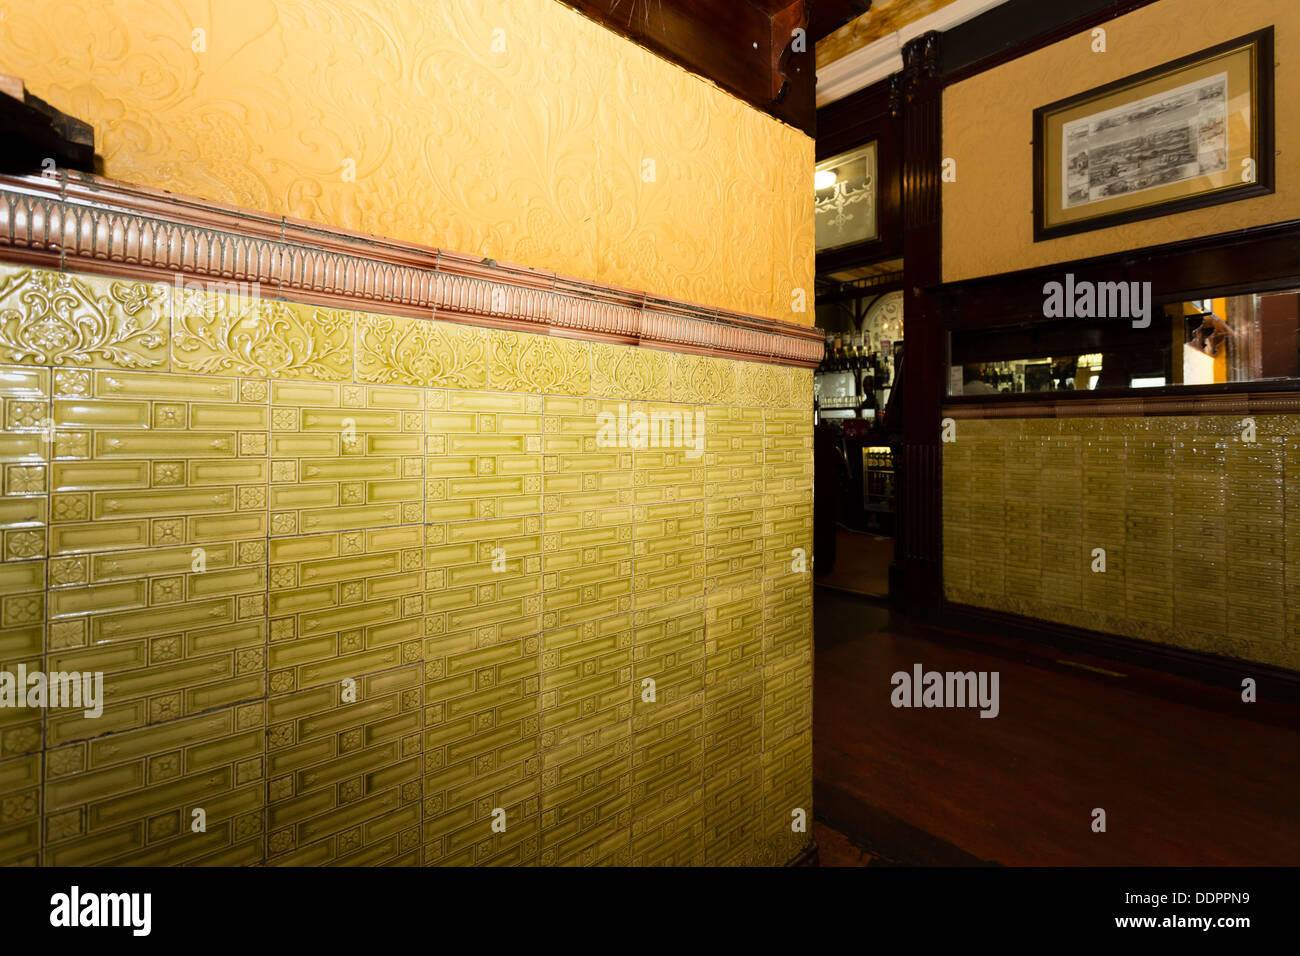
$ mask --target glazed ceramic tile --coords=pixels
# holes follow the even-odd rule
[[[763,603],[760,583],[709,592],[706,599],[706,661],[704,701],[704,851],[707,865],[743,865],[757,862],[762,828],[762,637]]]
[[[588,343],[554,336],[536,335],[511,331],[491,330],[489,339],[492,356],[490,382],[493,389],[560,395],[584,395],[590,392],[590,347]]]
[[[49,767],[46,785],[44,863],[49,866],[194,864],[228,866],[256,863],[262,859],[263,827],[265,714],[261,701],[214,710],[181,720],[53,747],[48,754]]]
[[[423,520],[423,460],[424,441],[423,396],[418,389],[352,385],[300,385],[272,381],[270,392],[270,439],[271,479],[268,503],[271,536],[332,532],[402,524],[417,525]]]
[[[499,640],[472,628],[455,635],[437,635],[426,642],[424,673],[424,848],[425,862],[430,865],[533,864],[540,853],[540,796],[541,768],[539,749],[540,642],[537,636]]]
[[[10,269],[28,276],[29,302],[73,309],[89,344],[73,345],[49,317],[0,329],[29,343],[0,363],[0,524],[0,663],[103,674],[103,713],[0,711],[0,863],[636,865],[786,863],[807,841],[787,823],[792,804],[810,805],[811,578],[792,567],[793,553],[811,548],[811,377],[800,371],[687,355],[183,290]],[[1129,534],[1122,510],[1079,509],[1079,533]],[[999,532],[1009,510],[970,510],[969,553],[995,553],[974,536]],[[1254,515],[1239,548],[1277,541],[1280,517]],[[1002,474],[1003,435],[993,462],[974,448],[965,467],[975,481]],[[206,810],[207,831],[191,829],[193,810]],[[972,573],[972,590],[1003,585]]]
[[[332,684],[420,661],[424,621],[423,531],[419,524],[327,534],[273,538],[268,542],[270,643],[268,657],[271,695]]]
[[[705,501],[687,500],[635,506],[633,513],[633,575],[634,609],[641,610],[674,605],[681,600],[702,595],[705,589],[704,561],[705,557]]]
[[[51,415],[49,370],[9,366],[0,368],[0,408],[3,412],[3,429],[0,433],[0,526],[0,561],[24,561],[44,558],[47,552],[47,530],[49,518],[50,466],[53,430]],[[0,615],[0,631],[14,621],[12,611],[8,622]]]
[[[737,382],[737,392],[740,404],[748,406],[771,407],[785,407],[789,402],[789,394],[790,382],[783,369],[770,364],[759,362],[736,362]]]
[[[29,866],[38,864],[42,841],[42,803],[41,754],[32,754],[22,757],[0,760],[0,865],[13,866]]]
[[[352,378],[354,313],[238,294],[231,295],[187,288],[175,290],[171,353],[175,370],[209,374],[241,375],[342,382]]]
[[[764,560],[763,523],[764,507],[762,469],[757,463],[765,456],[763,409],[736,406],[731,408],[711,409],[706,426],[709,451],[707,474],[713,479],[706,484],[705,517],[705,580],[707,591],[724,590],[761,581]]]
[[[703,826],[705,642],[705,598],[701,595],[636,612],[633,640],[633,679],[632,796],[632,849],[634,865],[703,865]]]
[[[0,552],[0,669],[12,673],[21,665],[32,671],[41,669],[45,620],[45,581],[48,573],[47,548],[50,478],[49,370],[9,366],[0,369],[0,399],[4,412],[4,431],[0,433]],[[0,708],[0,761],[39,750],[42,745],[42,713],[38,710],[23,708]],[[25,825],[9,832],[14,854],[21,854],[24,835],[39,829],[39,821],[33,827]]]
[[[671,397],[673,401],[714,405],[738,404],[737,380],[739,363],[710,357],[683,353],[674,353],[672,359]]]
[[[418,862],[420,853],[422,745],[421,666],[418,661],[367,675],[356,673],[350,685],[337,681],[271,698],[267,705],[266,770],[268,783],[266,808],[267,862],[276,865],[370,865]]]
[[[52,404],[53,445],[50,547],[52,556],[156,546],[203,546],[212,542],[258,538],[266,535],[267,455],[267,415],[264,383],[163,373],[96,372],[77,389],[85,393],[76,398],[56,398]]]
[[[945,448],[944,492],[945,580],[951,599],[1242,659],[1281,664],[1289,660],[1287,596],[1294,580],[1288,530],[1296,518],[1286,507],[1287,456],[1282,446],[1292,427],[1288,416],[1257,416],[1257,429],[1278,439],[1242,444],[1240,419],[1159,417],[1048,422],[1011,420],[961,421],[959,447]],[[1223,576],[1231,566],[1236,584],[1230,591],[1216,595],[1186,583]],[[1103,551],[1106,570],[1096,570]]]
[[[671,396],[672,353],[645,348],[638,348],[595,342],[591,347],[591,391],[594,395],[611,398],[640,399],[667,401]]]
[[[358,380],[378,383],[480,389],[488,385],[488,331],[482,328],[421,319],[358,313],[356,325],[356,355]]]
[[[764,865],[779,865],[798,856],[806,842],[806,833],[794,830],[792,823],[800,813],[806,815],[812,805],[812,759],[811,728],[778,744],[768,745],[766,741],[762,761],[763,793],[763,837],[760,860]],[[802,696],[809,692],[794,683],[789,690],[789,696]]]
[[[49,633],[46,660],[48,670],[103,674],[103,714],[90,715],[77,711],[50,711],[46,733],[50,746],[177,719],[219,707],[260,698],[265,694],[266,576],[262,541],[217,543],[203,548],[174,547],[52,558],[51,588],[48,593]]]
[[[594,622],[548,631],[541,636],[541,865],[628,865],[630,861],[631,752],[632,680],[632,630],[629,615],[619,615]]]
[[[88,366],[104,368],[166,368],[170,287],[155,284],[0,264],[0,364]]]
[[[632,450],[621,446],[614,427],[626,403],[548,397],[545,404],[543,544],[543,629],[563,628],[599,618],[632,611]]]

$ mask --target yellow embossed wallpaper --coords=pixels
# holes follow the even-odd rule
[[[943,185],[943,281],[954,281],[1073,260],[1300,218],[1300,191],[1293,176],[1300,147],[1300,126],[1283,120],[1300,109],[1300,84],[1293,79],[1300,45],[1300,5],[1290,0],[1161,0],[1106,22],[1106,52],[1093,52],[1091,31],[1082,32],[945,88],[943,99],[943,155],[957,161],[957,179]],[[1033,109],[1270,26],[1274,26],[1276,191],[1272,194],[1042,241],[1033,242]]]
[[[387,0],[376,4],[345,0],[116,0],[0,0],[0,70],[23,78],[33,93],[94,126],[107,177],[541,269],[712,306],[811,325],[812,312],[792,312],[797,287],[811,297],[813,273],[813,140],[551,0]]]
[[[0,669],[103,673],[102,710],[0,708],[0,865],[179,864],[783,864],[803,850],[809,834],[792,832],[792,811],[811,813],[811,587],[790,556],[811,547],[811,371],[175,288],[159,284],[0,265],[0,535]],[[640,412],[652,426],[647,444],[618,441],[620,424]],[[190,827],[196,808],[207,816],[203,833]]]

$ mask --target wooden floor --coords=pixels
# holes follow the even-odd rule
[[[854,531],[841,526],[837,528],[835,561],[828,572],[818,567],[817,584],[864,595],[884,597],[888,592],[888,569],[893,557],[894,542],[892,538]]]
[[[814,822],[813,835],[818,847],[818,865],[824,867],[863,867],[884,862],[874,857],[868,850],[857,844],[849,837],[823,822]]]
[[[836,860],[881,858],[902,863],[945,865],[1300,865],[1300,714],[1278,707],[1253,712],[1231,692],[1119,664],[1085,671],[1064,654],[1041,645],[985,642],[978,637],[908,627],[872,602],[820,587],[816,589],[815,738],[816,817],[846,838],[850,851],[837,843]],[[999,671],[1000,716],[980,719],[977,709],[893,708],[891,675],[917,663],[932,671]],[[1092,830],[1095,808],[1106,810],[1106,832]]]

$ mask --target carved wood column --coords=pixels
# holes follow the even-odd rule
[[[897,477],[895,560],[890,572],[891,597],[910,614],[926,617],[938,611],[942,597],[942,551],[940,427],[946,352],[941,331],[939,298],[936,290],[942,280],[941,181],[941,34],[930,31],[904,46],[903,95],[902,207],[905,303],[904,310],[903,439],[895,454]]]

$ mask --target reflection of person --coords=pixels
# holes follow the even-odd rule
[[[999,390],[983,381],[983,365],[976,363],[963,365],[963,386],[962,395],[996,394]]]
[[[1201,326],[1194,331],[1190,345],[1207,355],[1215,357],[1218,353],[1218,346],[1232,334],[1231,329],[1216,315],[1210,313],[1205,317]]]
[[[1077,357],[1066,357],[1052,359],[1052,377],[1057,381],[1057,387],[1063,389],[1073,387],[1074,381],[1077,371]]]

